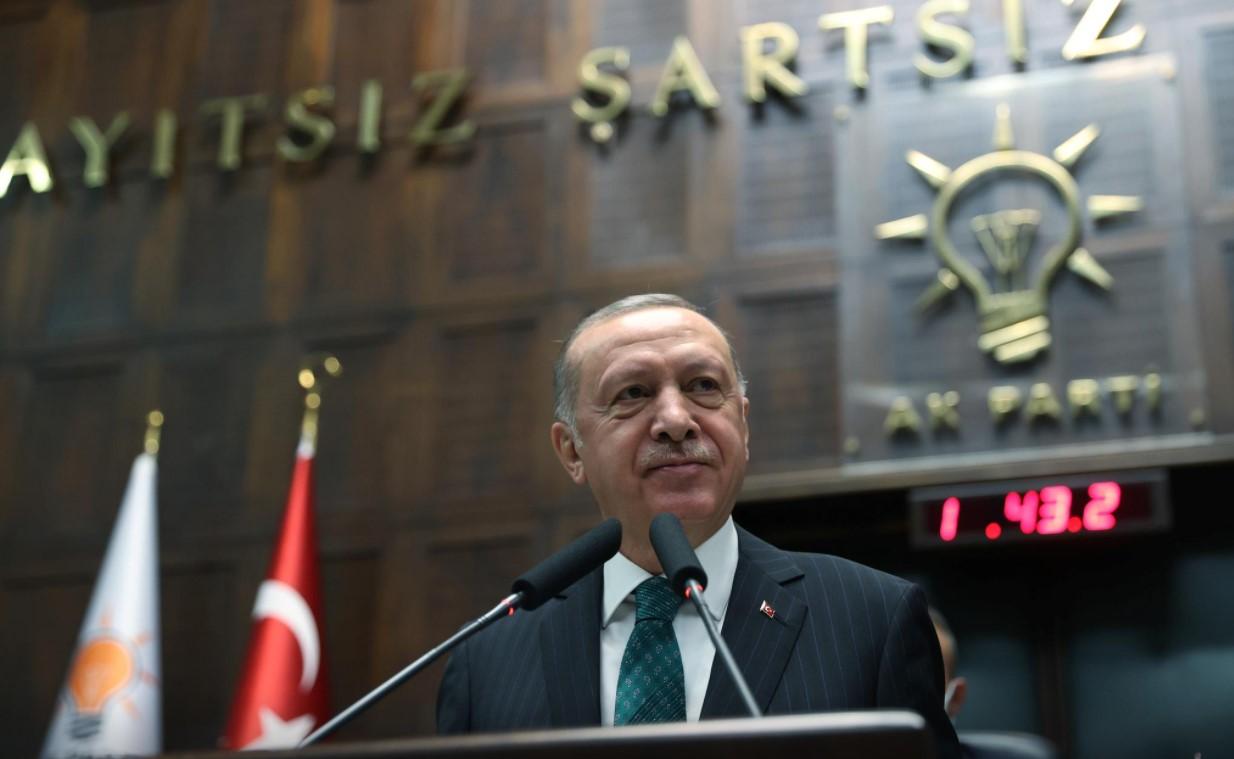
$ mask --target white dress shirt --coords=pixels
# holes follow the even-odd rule
[[[622,657],[636,620],[633,590],[652,575],[619,553],[604,564],[603,597],[600,642],[601,650],[600,671],[601,719],[604,725],[612,725],[614,721],[617,683]],[[673,626],[681,653],[684,677],[687,721],[699,720],[716,650],[693,602],[685,601],[674,619]],[[717,532],[695,550],[708,579],[705,589],[705,598],[721,630],[731,592],[738,559],[738,535],[730,517]]]

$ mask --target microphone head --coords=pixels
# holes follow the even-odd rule
[[[652,546],[660,562],[666,577],[675,593],[684,596],[687,582],[692,579],[705,587],[707,583],[707,576],[687,538],[678,517],[670,513],[662,513],[653,519],[650,526],[650,538]]]
[[[519,607],[528,610],[534,610],[616,554],[621,545],[622,531],[620,522],[614,518],[610,518],[564,547],[516,579],[512,585],[512,592],[524,594]]]

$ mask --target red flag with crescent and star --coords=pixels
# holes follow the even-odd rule
[[[313,510],[313,463],[315,452],[315,436],[304,435],[300,441],[282,525],[267,578],[260,586],[252,614],[253,625],[245,662],[221,744],[227,749],[265,749],[293,747],[328,718],[328,684],[322,632],[323,618]]]

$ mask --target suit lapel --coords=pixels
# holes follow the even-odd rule
[[[745,675],[760,709],[765,712],[780,681],[803,624],[808,606],[795,581],[803,575],[790,556],[739,528],[739,558],[721,635],[732,652],[740,671]],[[701,714],[703,719],[730,716],[746,716],[746,710],[719,655],[714,660]],[[771,615],[761,610],[765,601],[775,612]]]
[[[602,568],[588,575],[567,590],[563,595],[532,614],[544,614],[540,629],[540,641],[551,723],[553,727],[592,726],[600,724],[599,689],[599,646]]]

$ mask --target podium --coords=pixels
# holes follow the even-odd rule
[[[656,759],[773,759],[777,757],[835,759],[934,759],[934,739],[921,716],[907,711],[860,711],[648,725],[511,732],[358,743],[321,744],[307,749],[238,754],[214,752],[171,755],[181,759],[220,759],[234,756],[249,759],[484,759],[503,757],[514,759]]]

